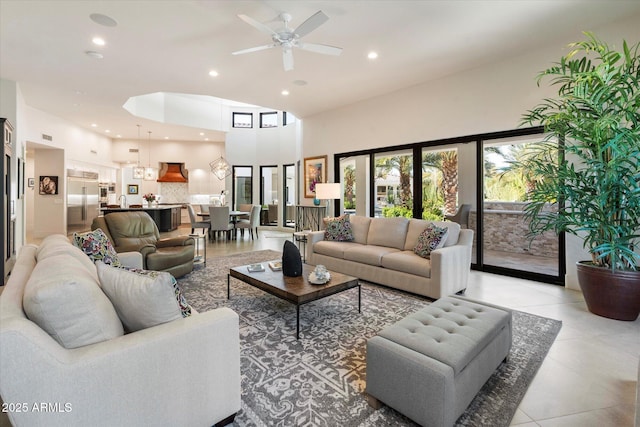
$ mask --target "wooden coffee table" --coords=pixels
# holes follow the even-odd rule
[[[309,274],[314,270],[314,266],[304,264],[302,277],[285,277],[281,271],[272,271],[269,267],[267,262],[262,262],[266,270],[258,272],[249,272],[246,265],[231,268],[228,277],[228,300],[230,296],[230,278],[233,277],[273,295],[296,305],[297,320],[296,325],[296,339],[299,339],[299,328],[300,306],[307,303],[347,290],[356,287],[358,288],[358,311],[361,312],[361,289],[357,278],[336,272],[330,271],[331,278],[329,282],[321,285],[313,284],[308,281]]]

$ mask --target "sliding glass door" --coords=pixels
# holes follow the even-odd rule
[[[539,135],[492,139],[483,141],[484,188],[482,233],[483,239],[483,261],[485,266],[502,268],[556,276],[560,276],[560,238],[555,232],[548,232],[532,241],[527,238],[528,224],[524,217],[524,208],[526,204],[528,191],[536,184],[535,176],[520,167],[518,162],[527,156],[533,155],[540,139]],[[553,205],[549,205],[548,209],[554,209]]]

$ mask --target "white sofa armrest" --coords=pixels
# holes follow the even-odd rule
[[[130,268],[143,269],[143,257],[141,253],[136,251],[137,252],[124,252],[118,253],[118,257],[123,265]]]
[[[431,279],[440,291],[440,295],[434,295],[434,298],[438,298],[453,294],[466,289],[468,281],[470,269],[473,238],[473,230],[467,229],[461,229],[458,241],[456,245],[434,250],[431,254]]]
[[[315,265],[313,258],[313,252],[314,254],[313,248],[314,244],[320,241],[324,240],[324,231],[313,231],[307,234],[307,241],[305,249],[305,257],[306,263],[310,264]]]
[[[63,426],[140,425],[211,425],[240,410],[240,359],[238,314],[227,308],[221,308],[156,326],[107,341],[71,350],[64,349],[36,325],[24,318],[11,318],[3,327],[0,334],[2,347],[0,392],[7,403],[26,403],[27,412],[13,412],[9,414],[13,426],[32,425]],[[42,412],[34,411],[32,405],[49,404],[49,410]]]

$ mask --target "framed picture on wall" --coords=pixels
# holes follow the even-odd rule
[[[58,176],[52,176],[48,175],[46,176],[39,176],[39,195],[58,195]]]
[[[309,157],[304,159],[304,178],[305,198],[315,198],[315,184],[327,182],[327,156]]]
[[[138,185],[136,184],[129,184],[127,190],[127,194],[132,195],[137,195],[139,190],[138,189]]]

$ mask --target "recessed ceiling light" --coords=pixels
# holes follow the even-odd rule
[[[95,51],[86,51],[85,53],[86,55],[96,59],[103,59],[104,55],[100,53]]]
[[[200,136],[204,136],[204,133],[202,132],[199,133]]]
[[[280,93],[284,96],[287,96],[291,93],[287,90],[284,90]]]
[[[111,130],[107,129],[106,128],[105,133],[110,133],[110,131]]]
[[[117,138],[121,138],[122,137],[121,134],[117,134],[116,136]]]
[[[164,139],[167,140],[170,138],[167,136],[165,136]]]
[[[106,43],[104,39],[100,37],[94,37],[92,40],[92,42],[96,45],[100,46],[104,46]]]
[[[368,53],[367,58],[373,60],[378,58],[378,53],[374,51],[372,51]]]
[[[210,70],[208,74],[210,74],[208,75],[212,77],[216,77],[220,74],[215,70]]]
[[[97,127],[97,124],[96,123],[92,123],[91,126],[91,127],[95,127],[93,128]]]
[[[209,141],[209,138],[204,138],[205,141]]]
[[[93,13],[89,15],[89,16],[91,20],[100,25],[106,26],[109,27],[113,27],[117,26],[117,21],[110,17],[109,16],[98,13]]]

